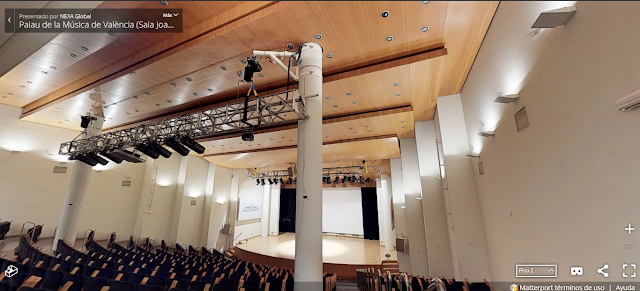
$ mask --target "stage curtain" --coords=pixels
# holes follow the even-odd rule
[[[296,189],[281,189],[280,196],[280,204],[279,227],[279,232],[288,232],[295,233],[296,202]]]
[[[375,187],[362,187],[361,189],[363,222],[364,239],[379,240],[378,210],[377,203],[377,195]]]

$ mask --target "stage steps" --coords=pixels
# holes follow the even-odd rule
[[[397,260],[386,260],[388,261],[383,261],[381,265],[381,271],[384,273],[386,273],[386,271],[389,271],[392,275],[397,274],[399,274],[398,268],[398,264]]]

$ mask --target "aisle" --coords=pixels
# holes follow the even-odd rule
[[[353,291],[358,290],[356,282],[344,282],[338,281],[337,284],[337,291]]]

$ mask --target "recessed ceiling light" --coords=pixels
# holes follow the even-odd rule
[[[399,83],[394,83],[394,86],[399,86],[401,84]]]
[[[334,55],[331,53],[327,55],[327,58],[333,58]]]
[[[328,138],[328,136],[325,136],[325,138]]]
[[[129,115],[131,113],[127,112],[126,111],[126,115]]]
[[[135,72],[132,72],[127,75],[134,76],[135,76]]]
[[[149,95],[150,95],[150,92],[146,91],[148,92],[144,92],[144,94]]]
[[[259,74],[259,77],[264,77],[266,75],[262,74]]]
[[[31,84],[33,82],[31,81],[26,81],[26,83]]]
[[[222,71],[223,70],[227,70],[227,67],[225,66],[221,66]]]
[[[326,97],[326,100],[331,100],[331,97]]]
[[[383,18],[387,18],[390,14],[390,12],[388,11],[384,11],[381,13],[381,17]]]
[[[160,104],[156,103],[156,106],[160,106]]]
[[[191,80],[192,82],[192,78],[188,77],[185,79],[190,82]]]
[[[403,128],[407,127],[403,125],[402,128]]]
[[[135,112],[139,112],[140,111],[136,109]]]
[[[175,83],[171,83],[171,86],[177,86],[177,84]]]
[[[81,50],[86,51],[88,51],[88,48],[83,46],[82,45]]]
[[[111,36],[115,36],[115,32],[113,31],[108,31],[108,34]]]
[[[21,88],[25,88],[25,85],[20,85]]]
[[[65,119],[65,121],[69,121],[69,119]]]
[[[422,4],[426,4],[425,5],[430,3],[430,1],[422,1]]]
[[[242,58],[241,63],[246,64],[247,61],[244,59],[243,60]]]
[[[372,132],[372,130],[367,130],[370,132]]]
[[[73,58],[77,58],[77,55],[73,54],[71,54],[69,55]]]
[[[209,87],[208,92],[213,92],[213,89],[210,89]]]
[[[136,95],[133,96],[134,99],[138,99],[139,97]]]
[[[165,101],[168,103],[172,103],[172,101],[170,100]]]
[[[316,33],[315,38],[319,40],[320,39],[322,39],[322,35],[321,34],[317,34]]]
[[[168,5],[168,2],[166,1],[159,1],[161,5],[166,6]]]
[[[58,67],[52,66],[50,66],[50,69],[56,70],[57,68]]]
[[[352,130],[354,128],[351,127],[348,129]]]
[[[198,96],[197,93],[193,93],[194,96]]]
[[[6,93],[9,95],[13,95],[13,93],[9,92],[10,93]]]
[[[404,123],[406,121],[402,120],[401,123]]]
[[[396,93],[396,96],[401,96],[401,93]]]
[[[387,36],[386,39],[386,41],[392,41],[393,40],[393,36]]]
[[[338,105],[333,105],[333,108],[338,108]]]
[[[429,30],[429,26],[425,26],[421,28],[421,32],[427,32]]]
[[[353,104],[357,104],[357,101],[353,101]]]
[[[41,73],[47,75],[45,74],[49,74],[45,71],[41,71]]]
[[[353,94],[351,92],[347,92],[346,95],[350,96]]]

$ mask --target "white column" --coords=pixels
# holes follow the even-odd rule
[[[393,244],[392,227],[390,206],[389,187],[389,176],[386,174],[381,174],[381,186],[383,202],[382,208],[383,216],[384,231],[385,243],[385,249],[389,251],[393,251]]]
[[[52,249],[54,252],[57,248],[57,240],[65,239],[73,245],[75,244],[78,231],[78,221],[85,198],[92,169],[91,166],[80,161],[74,161],[73,171],[70,182],[69,187],[62,210]],[[97,117],[97,119],[90,122],[86,130],[85,138],[100,134],[105,117]]]
[[[279,228],[280,206],[280,190],[281,186],[279,185],[272,186],[271,195],[270,218],[270,230],[269,228],[270,235],[279,235]]]
[[[262,230],[261,231],[261,237],[265,238],[268,237],[269,233],[269,229],[270,207],[270,199],[271,185],[265,185],[263,186],[264,190],[263,198],[262,202],[261,223]]]
[[[295,245],[294,290],[304,290],[319,291],[323,289],[322,283],[323,271],[322,244],[322,111],[322,47],[315,43],[304,43],[301,53],[301,62],[299,66],[299,93],[306,98],[306,112],[309,117],[298,122],[297,171]]]

